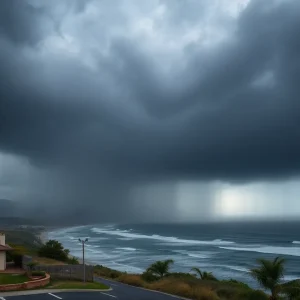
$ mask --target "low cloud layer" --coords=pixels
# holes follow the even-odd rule
[[[67,203],[78,203],[80,208],[84,202],[121,207],[116,214],[127,219],[137,215],[136,211],[129,209],[132,194],[142,186],[154,186],[158,181],[172,187],[174,182],[194,180],[235,182],[281,180],[298,176],[300,171],[300,108],[298,79],[300,75],[300,4],[298,0],[278,1],[229,1],[182,1],[118,1],[117,5],[107,1],[34,1],[2,0],[0,4],[0,75],[2,79],[0,86],[0,150],[3,156],[13,156],[27,162],[30,175],[26,182],[27,190],[23,198],[34,198],[44,204],[42,198],[60,199]],[[163,199],[167,210],[173,205]],[[171,188],[167,188],[168,199],[172,198]],[[171,209],[169,219],[177,213]],[[165,198],[162,192],[154,195]],[[15,192],[15,198],[22,198]]]

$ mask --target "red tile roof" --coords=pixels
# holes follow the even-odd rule
[[[9,246],[9,245],[5,244],[7,245],[0,245],[0,251],[10,251],[14,249]]]

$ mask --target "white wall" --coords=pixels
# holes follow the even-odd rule
[[[2,271],[6,269],[6,252],[4,251],[0,251],[0,271]]]
[[[0,232],[0,245],[5,245],[5,234]]]

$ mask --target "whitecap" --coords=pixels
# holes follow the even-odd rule
[[[149,239],[162,241],[170,243],[175,243],[179,244],[179,243],[187,245],[189,244],[192,245],[225,245],[234,244],[234,242],[230,241],[226,241],[219,239],[212,240],[210,241],[194,240],[182,239],[175,237],[162,236],[155,234],[151,235],[147,235],[135,233],[128,232],[127,230],[107,230],[99,228],[94,227],[92,230],[94,232],[100,234],[112,235],[135,239]]]
[[[251,271],[248,269],[243,267],[237,266],[223,265],[223,267],[233,270],[241,272],[249,273]]]
[[[220,246],[219,248],[222,249],[236,251],[242,251],[253,252],[269,254],[289,255],[292,256],[300,256],[300,249],[296,247],[287,247],[271,246],[251,247],[224,247]]]
[[[132,251],[136,251],[137,249],[136,248],[126,247],[119,247],[115,249],[119,250]]]

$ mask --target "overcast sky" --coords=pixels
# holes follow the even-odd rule
[[[296,0],[98,0],[0,0],[0,197],[32,205],[34,211],[44,210],[50,216],[72,215],[83,220],[112,221],[203,221],[249,217],[300,217],[300,84],[300,1]]]

